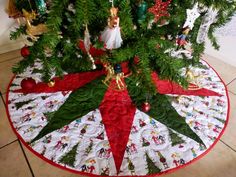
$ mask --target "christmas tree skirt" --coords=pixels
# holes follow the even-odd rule
[[[40,83],[41,69],[40,63],[35,63],[34,67],[29,68],[23,73],[14,77],[9,85],[7,96],[7,105],[8,117],[15,132],[23,143],[36,155],[53,165],[79,174],[109,176],[147,176],[166,173],[185,166],[205,155],[212,148],[222,135],[228,121],[229,111],[229,101],[226,87],[217,74],[206,62],[202,61],[204,68],[190,68],[195,77],[194,83],[199,87],[186,91],[169,82],[158,80],[157,75],[153,73],[153,80],[159,90],[159,94],[149,100],[151,108],[147,110],[141,105],[136,106],[132,100],[137,99],[129,90],[132,85],[132,79],[125,78],[126,90],[118,91],[103,84],[104,74],[99,72],[78,74],[78,80],[71,81],[69,76],[64,78],[64,81],[56,81],[55,87],[47,88],[47,84]],[[27,93],[21,91],[21,81],[27,77],[32,77],[38,84]],[[61,83],[60,90],[56,89]]]

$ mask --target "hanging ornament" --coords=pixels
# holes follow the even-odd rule
[[[189,27],[186,27],[182,29],[181,35],[179,35],[177,41],[176,40],[177,46],[178,44],[177,51],[180,47],[184,47],[187,43],[186,39],[189,33],[190,29]]]
[[[33,89],[36,85],[36,81],[32,78],[26,78],[22,80],[20,86],[21,84],[21,87],[22,89],[27,91]]]
[[[17,8],[15,4],[15,1],[13,0],[9,0],[8,3],[7,12],[9,17],[12,18],[16,19],[20,17],[21,15],[22,17],[22,14]]]
[[[155,0],[155,5],[147,10],[149,11],[148,12],[152,13],[154,16],[154,18],[153,23],[157,23],[161,17],[168,17],[171,15],[168,12],[168,7],[171,2],[171,0],[167,0],[166,2],[162,2],[162,0]]]
[[[86,23],[86,28],[84,34],[84,46],[86,51],[89,58],[92,63],[92,69],[96,69],[96,67],[94,59],[90,53],[89,50],[90,52],[90,48],[91,44],[89,31]]]
[[[26,57],[30,55],[30,51],[28,46],[25,46],[21,48],[21,56],[25,58]]]
[[[54,87],[55,85],[55,80],[51,80],[47,83],[48,87]]]
[[[108,25],[102,33],[101,35],[101,39],[105,44],[106,49],[113,50],[111,49],[116,49],[120,47],[123,41],[121,37],[121,34],[119,24],[120,19],[119,18],[117,14],[118,14],[118,8],[115,8],[112,4],[112,8],[110,10],[110,17],[108,19]],[[113,5],[113,0],[112,3]]]
[[[151,107],[150,103],[146,101],[146,102],[143,103],[141,107],[143,112],[149,112],[151,108]]]
[[[44,0],[35,0],[35,2],[37,9],[38,13],[41,15],[45,14],[47,9],[46,4]]]
[[[36,41],[38,38],[37,36],[42,34],[48,31],[48,30],[45,24],[39,24],[35,26],[30,23],[35,19],[36,19],[36,14],[33,10],[31,13],[27,12],[24,8],[22,11],[26,22],[26,32],[32,40]]]
[[[207,12],[204,16],[200,27],[198,33],[197,39],[197,43],[200,44],[204,42],[208,33],[210,26],[217,21],[218,10],[216,9],[212,9],[214,8],[210,7]]]
[[[194,26],[194,24],[196,20],[200,15],[200,13],[198,11],[198,3],[196,3],[192,9],[187,9],[186,14],[187,12],[187,18],[184,24],[183,28],[188,27],[192,30]]]
[[[137,19],[139,24],[145,21],[146,17],[147,9],[148,6],[146,2],[144,0],[140,2],[137,8],[137,18],[139,19]]]
[[[116,64],[114,67],[109,64],[110,63],[105,63],[104,66],[106,70],[107,74],[105,80],[103,80],[103,83],[109,87],[113,88],[112,89],[120,91],[120,90],[124,90],[126,87],[124,83],[124,73],[122,72],[122,68],[120,64]],[[113,80],[115,80],[114,84],[112,85],[109,83]]]

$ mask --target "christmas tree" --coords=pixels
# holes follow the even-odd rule
[[[175,132],[182,134],[202,145],[204,144],[200,137],[190,128],[183,117],[179,115],[171,104],[171,99],[164,94],[188,94],[204,96],[219,96],[220,94],[197,86],[193,81],[193,77],[188,68],[192,66],[204,67],[199,60],[204,50],[204,42],[207,35],[215,48],[219,49],[214,33],[215,29],[225,24],[232,17],[236,7],[234,1],[218,1],[212,0],[206,1],[200,0],[196,1],[176,0],[71,0],[54,0],[50,1],[42,0],[30,0],[21,4],[17,1],[11,0],[12,8],[18,12],[18,16],[8,15],[15,18],[22,15],[25,20],[11,35],[12,40],[24,34],[33,45],[25,46],[21,51],[24,58],[13,68],[13,72],[18,74],[24,72],[27,67],[32,66],[36,63],[40,63],[43,69],[33,70],[42,74],[42,82],[36,84],[32,78],[20,83],[22,88],[14,92],[35,93],[63,91],[72,91],[64,103],[51,115],[46,125],[29,143],[35,142],[46,135],[67,125],[94,110],[99,108],[102,118],[101,124],[104,124],[115,162],[117,172],[119,172],[128,140],[131,127],[135,113],[137,107],[151,117],[168,127],[170,131],[170,137],[173,146],[185,142]],[[70,165],[74,163],[74,158],[68,163],[66,155],[60,162]],[[161,158],[164,167],[168,168],[165,158]],[[92,150],[93,142],[91,140],[87,154]],[[81,132],[81,138],[86,131],[85,127]],[[30,102],[21,102],[19,107]],[[109,121],[116,120],[116,126]],[[149,166],[153,166],[148,156]],[[150,172],[157,173],[157,168]],[[131,167],[134,167],[130,159]],[[186,72],[182,73],[184,67]],[[133,168],[129,169],[134,173]],[[147,125],[143,124],[140,128]]]

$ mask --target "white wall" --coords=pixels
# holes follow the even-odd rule
[[[5,8],[7,4],[8,1],[6,0],[0,0],[0,53],[4,53],[9,51],[21,48],[24,45],[23,40],[24,39],[19,39],[16,41],[12,41],[9,39],[10,31],[14,29],[15,24],[15,20],[9,18],[6,12],[5,13]]]
[[[206,53],[219,59],[224,61],[226,63],[236,66],[236,15],[235,15],[230,22],[223,27],[218,30],[217,30],[215,34],[218,40],[218,42],[220,45],[220,50],[218,51],[214,49],[211,45],[209,40],[206,41],[206,48],[205,53]]]

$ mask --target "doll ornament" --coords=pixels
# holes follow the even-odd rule
[[[119,48],[121,46],[123,39],[122,41],[121,34],[119,24],[120,19],[119,18],[117,14],[118,14],[118,8],[116,8],[112,6],[112,8],[110,10],[110,14],[111,14],[109,18],[108,19],[108,25],[102,33],[101,38],[101,39],[105,44],[106,49],[110,50]]]

